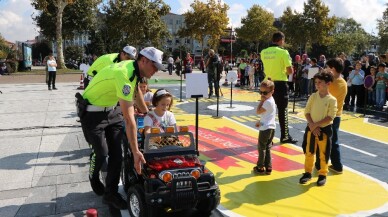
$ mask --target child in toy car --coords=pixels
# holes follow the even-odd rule
[[[147,114],[144,119],[144,134],[155,133],[169,133],[176,132],[176,120],[174,114],[170,110],[173,103],[173,97],[167,90],[163,89],[158,89],[154,94],[152,100],[152,104],[155,108]],[[177,137],[169,136],[167,137],[153,137],[152,142],[149,146],[153,149],[159,148],[165,145],[175,145],[180,143]]]

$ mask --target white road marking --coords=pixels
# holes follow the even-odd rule
[[[339,144],[342,146],[353,150],[364,154],[367,155],[374,157],[377,157],[377,155],[364,151],[360,149],[355,148],[344,144]]]

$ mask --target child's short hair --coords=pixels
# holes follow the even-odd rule
[[[344,67],[342,59],[338,58],[331,58],[333,59],[329,59],[326,63],[327,66],[331,68],[334,68],[337,72],[338,73],[342,73],[344,69]]]
[[[169,111],[171,107],[173,104],[173,97],[167,90],[163,89],[158,89],[154,94],[152,100],[152,104],[155,108],[157,106],[158,102],[165,98],[171,98],[171,102],[169,107],[168,109]]]
[[[274,89],[274,83],[269,77],[268,79],[261,82],[260,86],[266,87],[267,88],[271,91],[275,90]]]
[[[328,83],[333,81],[333,75],[329,72],[321,71],[323,72],[320,72],[314,75],[313,80],[314,78],[314,82],[316,78],[317,79],[325,81],[325,83]]]

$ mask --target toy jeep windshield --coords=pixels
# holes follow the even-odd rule
[[[142,145],[142,151],[147,163],[143,165],[142,171],[142,175],[137,175],[133,168],[133,164],[129,154],[124,158],[126,162],[124,172],[124,187],[127,192],[128,209],[131,217],[148,217],[155,216],[166,211],[171,212],[192,209],[196,208],[203,216],[209,215],[219,204],[220,200],[220,191],[213,174],[202,164],[198,158],[198,154],[192,133],[187,131],[187,129],[180,132],[162,133],[153,133],[145,135]]]

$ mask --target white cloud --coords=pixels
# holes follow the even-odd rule
[[[11,42],[20,41],[25,41],[30,39],[34,39],[39,33],[35,30],[37,28],[33,23],[31,16],[35,11],[31,5],[31,0],[6,0],[0,3],[1,8],[0,13],[0,32],[5,39]]]
[[[240,27],[241,25],[241,18],[247,15],[247,10],[243,4],[232,4],[229,9],[228,12],[229,21],[229,25],[231,25],[234,27],[232,28]]]
[[[192,8],[189,6],[195,1],[193,0],[178,0],[180,6],[177,12],[177,14],[181,14],[185,13]]]

